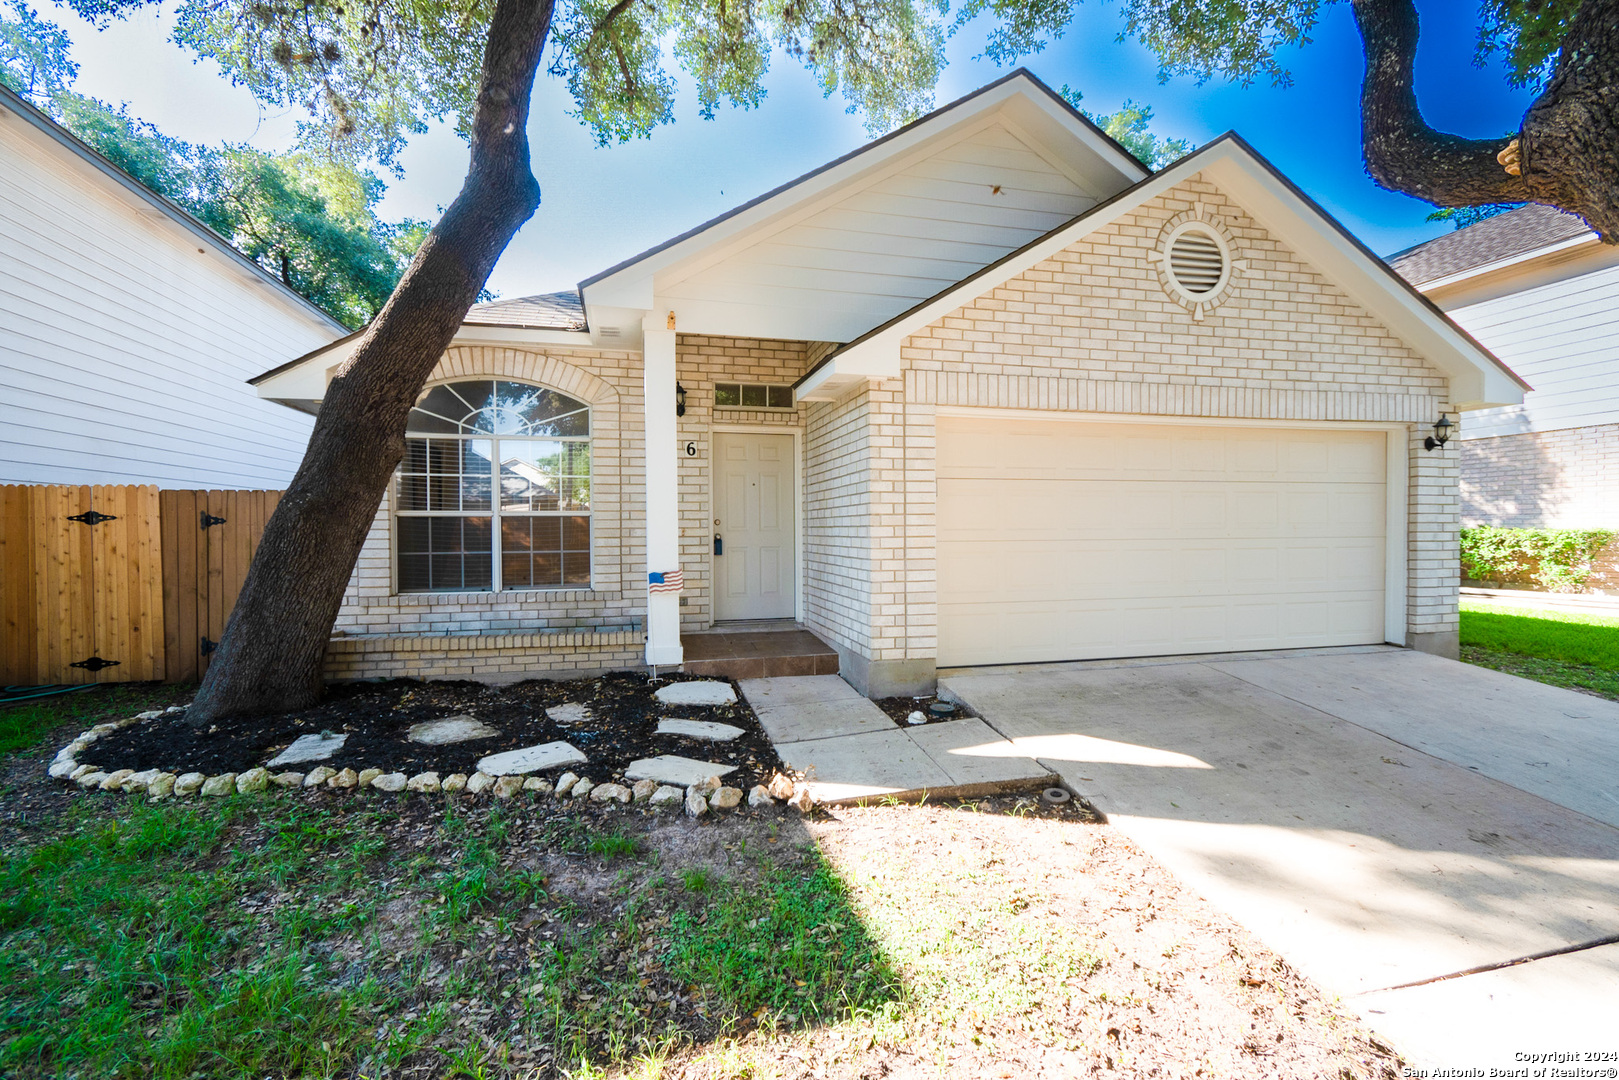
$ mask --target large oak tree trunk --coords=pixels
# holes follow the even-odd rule
[[[1365,48],[1367,66],[1362,95],[1363,149],[1367,172],[1381,185],[1446,207],[1532,201],[1551,205],[1582,216],[1606,243],[1619,243],[1619,0],[1584,0],[1563,41],[1553,77],[1526,115],[1518,139],[1467,139],[1435,130],[1422,118],[1413,85],[1419,23],[1413,0],[1351,0]]]
[[[186,720],[200,726],[226,717],[304,708],[321,697],[323,657],[349,578],[388,483],[403,454],[408,414],[511,238],[540,204],[526,134],[531,91],[551,19],[553,0],[498,0],[490,25],[472,130],[469,170],[461,192],[431,232],[384,307],[327,390],[303,461],[266,529],[221,642]]]

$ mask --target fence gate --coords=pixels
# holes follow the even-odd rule
[[[7,683],[67,684],[156,680],[165,677],[164,624],[159,502],[155,486],[0,486],[0,631],[0,677]]]
[[[267,521],[280,501],[280,490],[166,490],[159,493],[163,531],[162,556],[162,595],[168,682],[198,681],[207,669],[209,657],[222,638],[228,618],[238,596]]]

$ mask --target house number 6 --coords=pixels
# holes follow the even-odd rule
[[[697,450],[695,442],[687,442],[685,445],[685,452],[688,457],[693,457],[697,455]]]

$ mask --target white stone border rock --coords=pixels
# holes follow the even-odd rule
[[[598,783],[569,771],[553,782],[534,776],[492,776],[479,771],[442,777],[430,771],[407,777],[405,773],[370,767],[358,770],[320,765],[306,773],[295,771],[272,772],[261,766],[239,773],[205,774],[194,772],[178,775],[157,770],[105,769],[79,759],[103,736],[134,724],[183,712],[183,707],[146,711],[124,720],[99,724],[83,732],[58,752],[47,770],[49,776],[88,790],[145,795],[151,803],[174,797],[216,797],[259,794],[275,790],[373,790],[389,793],[486,793],[503,801],[523,792],[563,799],[632,805],[658,810],[681,806],[689,818],[698,819],[716,810],[772,809],[783,803],[807,815],[815,803],[805,782],[779,772],[744,795],[740,789],[725,786],[717,775],[683,789],[646,780]]]

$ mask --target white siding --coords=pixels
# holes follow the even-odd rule
[[[1471,439],[1556,430],[1619,421],[1619,266],[1614,266],[1450,310],[1449,315],[1535,388],[1521,405],[1469,412],[1463,425],[1463,437]]]
[[[290,480],[308,439],[313,418],[257,397],[245,379],[335,339],[336,328],[194,235],[14,114],[0,114],[0,483],[145,483],[168,487],[279,488]]]
[[[824,319],[837,312],[836,337],[845,341],[934,295],[1085,210],[1113,191],[1094,193],[1019,134],[997,121],[790,223],[748,247],[674,282],[659,281],[659,297],[686,313],[694,304],[746,306],[763,312],[800,312]]]

